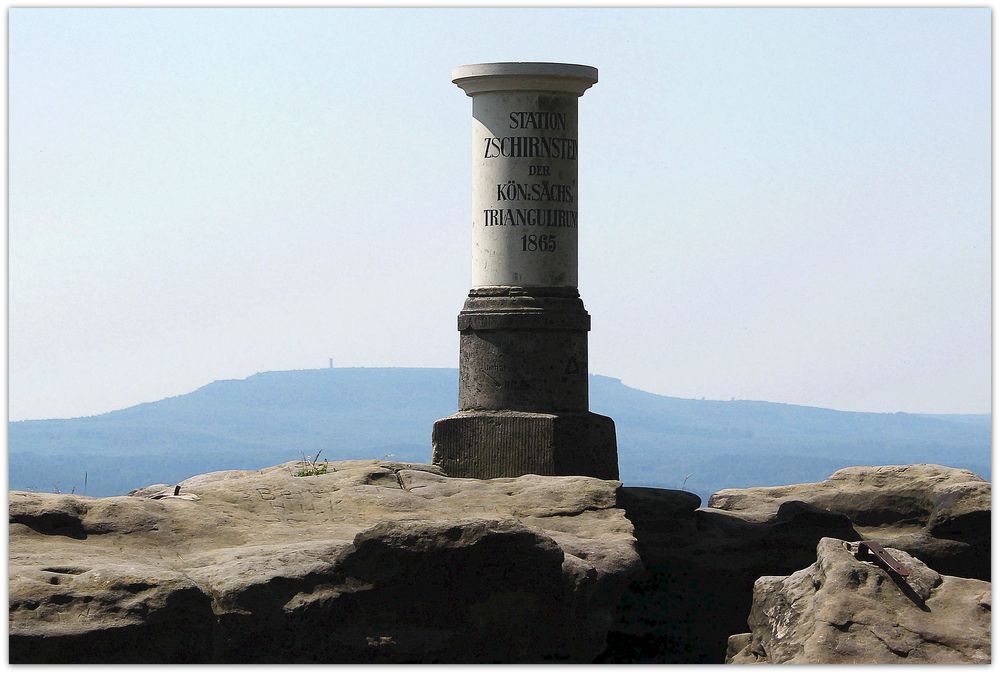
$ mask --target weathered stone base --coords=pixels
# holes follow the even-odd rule
[[[459,360],[459,410],[487,410],[561,414],[579,414],[588,412],[588,378],[587,335],[591,320],[575,288],[556,288],[486,287],[472,289],[458,317],[458,327],[461,334]]]
[[[488,479],[499,477],[515,477],[527,474],[550,475],[580,475],[617,480],[619,476],[614,422],[611,418],[593,413],[555,414],[502,411],[465,411],[435,422],[432,435],[433,463],[441,467],[448,476]]]

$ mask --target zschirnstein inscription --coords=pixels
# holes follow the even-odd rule
[[[485,139],[485,147],[484,158],[488,159],[501,157],[518,158],[547,158],[576,160],[577,150],[577,141],[570,138],[530,136],[508,136],[500,138],[490,137]]]

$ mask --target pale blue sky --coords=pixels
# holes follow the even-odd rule
[[[865,411],[988,412],[990,404],[990,9],[648,9],[506,9],[12,9],[9,13],[9,290],[11,419],[86,415],[186,392],[215,379],[244,377],[258,371],[337,366],[458,366],[457,314],[470,284],[470,99],[449,81],[454,65],[490,61],[556,61],[594,65],[601,81],[580,100],[580,291],[592,318],[590,370],[650,391],[676,396],[769,400]]]

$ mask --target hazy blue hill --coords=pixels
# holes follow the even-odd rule
[[[394,457],[399,460],[429,461],[432,421],[455,412],[457,401],[457,370],[413,368],[338,368],[261,373],[242,380],[217,381],[187,394],[100,415],[75,419],[13,422],[9,426],[9,483],[11,489],[78,491],[93,495],[111,495],[153,482],[174,483],[199,472],[236,468],[258,468],[322,450],[325,459]],[[986,415],[929,415],[856,413],[764,402],[688,400],[657,395],[627,387],[614,378],[591,376],[591,410],[614,417],[617,428],[622,479],[626,484],[685,488],[706,497],[715,489],[819,480],[843,466],[927,462],[966,468],[990,478],[990,417]]]

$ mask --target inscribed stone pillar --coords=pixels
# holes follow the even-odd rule
[[[433,433],[433,460],[451,476],[489,478],[533,474],[554,475],[587,475],[608,479],[619,478],[614,423],[610,418],[589,412],[587,338],[591,320],[578,294],[578,147],[577,114],[579,97],[598,80],[595,67],[550,63],[494,63],[462,66],[453,71],[453,81],[473,99],[472,168],[472,288],[457,321],[460,334],[459,413],[435,422]]]

